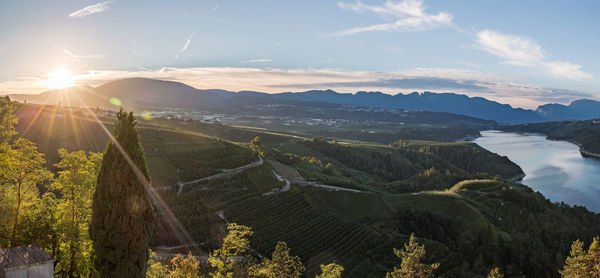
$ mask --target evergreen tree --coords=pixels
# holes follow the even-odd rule
[[[409,243],[404,245],[404,250],[393,249],[396,256],[402,259],[400,269],[394,267],[393,272],[385,274],[387,278],[427,278],[434,277],[433,273],[439,266],[438,262],[430,265],[422,263],[421,260],[425,258],[426,253],[424,245],[419,245],[416,240],[414,233],[410,235]]]
[[[597,235],[593,240],[589,247],[587,256],[588,258],[588,263],[590,267],[590,273],[592,278],[600,278],[600,239]]]
[[[501,272],[499,268],[498,267],[494,267],[490,272],[487,277],[488,278],[503,278],[504,276]]]
[[[342,273],[344,269],[342,266],[335,263],[331,263],[327,265],[322,265],[320,266],[321,270],[322,273],[316,276],[316,278],[340,278]]]
[[[250,268],[250,272],[251,276],[273,278],[297,278],[301,276],[305,269],[299,257],[289,255],[290,250],[285,242],[278,242],[272,255],[272,259],[265,258],[258,266],[254,266]]]
[[[92,213],[92,219],[90,227],[90,236],[93,241],[93,247],[95,255],[94,265],[101,277],[145,277],[149,254],[148,247],[153,227],[154,215],[153,209],[145,188],[150,178],[148,172],[143,151],[136,128],[136,120],[132,112],[128,113],[122,109],[117,115],[114,133],[114,138],[116,142],[110,141],[105,151],[98,176],[96,188],[93,196]]]
[[[570,256],[566,258],[565,263],[563,270],[559,270],[559,272],[563,278],[585,278],[590,277],[590,269],[586,254],[583,247],[585,245],[580,240],[576,240],[571,247]]]

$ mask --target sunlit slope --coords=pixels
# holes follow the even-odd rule
[[[252,248],[262,255],[269,254],[278,241],[286,241],[294,254],[301,257],[311,276],[321,264],[335,261],[344,265],[347,277],[380,277],[398,263],[391,250],[401,247],[411,233],[415,233],[427,246],[428,260],[441,262],[440,277],[471,277],[489,272],[491,265],[510,265],[512,273],[523,273],[530,277],[553,277],[574,239],[592,237],[600,228],[600,217],[584,209],[552,204],[541,195],[522,185],[503,180],[521,171],[517,166],[470,143],[401,142],[392,146],[354,142],[330,142],[319,140],[305,140],[300,136],[214,125],[199,125],[185,130],[162,120],[140,121],[138,128],[154,185],[175,185],[158,191],[199,247],[192,249],[202,255],[218,246],[226,221],[235,222],[253,227]],[[99,123],[89,116],[72,114],[47,108],[33,121],[40,106],[19,107],[21,122],[18,129],[37,143],[54,160],[57,147],[102,151],[108,139]],[[225,178],[186,185],[178,195],[177,182],[203,177],[256,160],[246,143],[257,135],[263,138],[263,150],[268,159],[264,164]],[[268,161],[272,160],[298,171],[303,179],[327,185],[359,189],[361,193],[336,191],[293,184],[285,191],[285,183],[276,178]],[[152,244],[172,246],[183,244],[173,239],[171,232],[158,222]],[[100,121],[111,131],[113,119],[100,117]]]
[[[256,160],[249,149],[227,141],[220,140],[195,132],[178,131],[150,125],[146,122],[141,121],[138,125],[138,130],[152,178],[153,185],[158,186],[172,185],[178,182],[196,179],[220,173],[224,169],[230,169],[238,167]],[[65,148],[70,151],[79,150],[85,150],[99,152],[103,151],[109,139],[108,135],[102,126],[110,133],[114,127],[114,119],[110,117],[93,117],[88,113],[73,112],[69,109],[51,106],[21,105],[17,111],[19,122],[17,128],[20,134],[36,143],[41,152],[46,154],[49,167],[57,162],[58,155],[57,148]]]

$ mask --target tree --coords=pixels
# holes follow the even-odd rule
[[[285,242],[278,242],[272,254],[272,259],[265,258],[259,265],[250,268],[250,272],[251,276],[273,278],[295,278],[301,276],[305,269],[299,257],[289,255],[290,250]]]
[[[332,163],[327,163],[323,170],[323,173],[326,174],[332,174],[334,170],[334,167]]]
[[[589,247],[587,257],[588,255],[588,260],[590,267],[590,271],[591,277],[596,278],[600,278],[600,239],[597,235],[596,237],[594,237],[592,242]]]
[[[60,255],[56,269],[56,273],[64,273],[70,277],[79,276],[88,276],[91,268],[91,242],[88,231],[91,218],[91,211],[92,197],[94,190],[100,161],[102,157],[100,153],[78,151],[69,153],[64,148],[58,150],[61,161],[54,165],[59,169],[58,176],[52,185],[52,189],[60,193],[62,197],[61,201],[58,205],[58,220],[61,237]]]
[[[136,128],[136,120],[132,112],[128,113],[122,109],[117,115],[114,133],[114,141],[110,141],[107,146],[103,157],[97,180],[96,189],[93,196],[92,211],[92,219],[90,227],[90,236],[93,242],[93,247],[95,255],[94,264],[101,277],[145,277],[149,254],[148,247],[153,227],[154,217],[154,212],[145,187],[149,186],[149,176],[143,151]]]
[[[60,243],[59,241],[60,237],[58,230],[57,206],[59,202],[54,193],[50,192],[45,192],[40,199],[35,202],[24,214],[23,220],[21,226],[23,227],[22,232],[22,243],[34,243],[49,252],[53,257],[57,257]]]
[[[402,259],[400,270],[394,266],[393,272],[385,274],[387,278],[425,278],[434,277],[433,273],[439,266],[438,262],[430,265],[421,263],[421,260],[425,258],[426,253],[424,245],[419,245],[416,240],[414,234],[411,234],[408,244],[404,244],[404,250],[393,249],[396,256]]]
[[[169,272],[169,274],[165,276],[168,278],[200,278],[199,273],[199,261],[193,256],[191,252],[189,252],[187,258],[180,254],[177,254],[176,257],[171,260],[171,264],[173,265],[173,270]]]
[[[254,153],[264,157],[264,153],[262,149],[262,142],[260,137],[258,136],[256,136],[250,143],[250,147],[251,149]]]
[[[13,138],[16,133],[14,126],[17,124],[18,120],[14,113],[15,108],[8,96],[0,97],[0,145],[5,145]]]
[[[322,265],[320,266],[321,270],[321,274],[317,275],[316,278],[340,278],[342,273],[344,269],[342,266],[335,263],[331,263],[327,265]]]
[[[217,249],[212,252],[209,257],[209,263],[216,270],[209,275],[215,278],[233,277],[236,260],[245,260],[246,258],[247,248],[249,248],[249,237],[253,235],[253,233],[249,227],[232,223],[227,226],[228,233],[225,237],[222,245],[220,249]]]
[[[148,269],[146,273],[146,278],[164,278],[168,275],[169,269],[159,261],[153,260],[156,255],[152,250],[149,250]]]
[[[29,208],[39,201],[39,196],[38,185],[41,189],[44,183],[52,179],[52,173],[44,167],[45,162],[44,155],[38,151],[34,143],[26,139],[20,138],[0,152],[0,181],[2,185],[2,195],[6,202],[6,209],[8,213],[8,222],[4,222],[10,226],[3,228],[8,236],[8,246],[13,246],[20,245],[22,237],[26,229],[21,226],[23,215]]]
[[[559,270],[559,272],[563,278],[577,278],[590,277],[590,267],[587,258],[586,253],[583,248],[584,243],[577,239],[571,246],[570,256],[566,257],[565,264],[563,270]]]
[[[501,272],[499,268],[498,267],[494,267],[490,272],[487,277],[488,278],[503,278],[504,276]]]

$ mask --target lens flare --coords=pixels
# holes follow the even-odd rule
[[[143,112],[142,110],[141,117],[145,120],[152,120],[153,118],[152,114],[148,111],[144,110]]]
[[[121,106],[122,103],[121,100],[115,97],[111,97],[113,98],[110,98],[110,103],[113,105],[117,106]]]

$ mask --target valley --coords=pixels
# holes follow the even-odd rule
[[[598,33],[600,1],[479,1],[385,0],[281,1],[199,0],[143,1],[103,0],[56,1],[0,1],[0,278],[407,278],[600,278],[600,62]]]
[[[503,264],[511,275],[545,273],[550,277],[560,262],[547,262],[545,253],[565,254],[573,238],[590,238],[600,227],[600,216],[584,208],[552,203],[539,193],[510,180],[523,174],[521,168],[505,157],[499,156],[469,142],[442,142],[402,140],[389,144],[354,140],[311,138],[307,135],[189,120],[144,119],[140,118],[138,129],[147,160],[152,183],[159,195],[185,231],[176,230],[158,217],[150,246],[160,246],[163,252],[183,253],[190,251],[199,256],[205,256],[219,244],[226,221],[253,227],[252,248],[262,255],[270,253],[278,241],[284,241],[305,263],[309,277],[317,272],[322,261],[335,261],[344,265],[347,277],[381,277],[396,263],[391,249],[402,244],[411,232],[424,239],[429,253],[428,260],[441,261],[440,276],[464,275],[469,276],[483,275],[491,265]],[[20,121],[17,130],[25,137],[33,140],[48,157],[48,165],[52,168],[58,147],[100,151],[108,140],[100,125],[112,130],[112,118],[100,112],[64,107],[21,104],[16,111]],[[233,169],[256,162],[258,154],[268,159],[260,165],[244,168],[229,175],[222,169]],[[499,252],[526,255],[532,259],[528,262],[520,261],[517,256],[501,256]],[[539,231],[542,226],[548,237],[530,237]],[[289,184],[281,176],[289,179],[295,177]],[[189,240],[178,235],[189,234]],[[543,253],[535,253],[543,246]],[[190,183],[182,187],[177,183]]]

